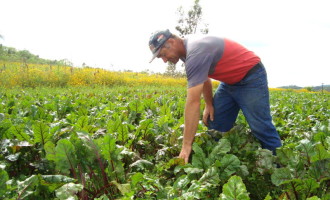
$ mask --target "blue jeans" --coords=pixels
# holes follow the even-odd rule
[[[249,125],[254,136],[261,142],[262,148],[269,149],[276,155],[276,148],[282,146],[280,138],[272,122],[272,118],[270,114],[269,95],[267,76],[265,69],[261,62],[257,65],[261,65],[254,72],[246,76],[238,83],[231,85],[225,83],[221,83],[214,96],[214,121],[209,121],[209,129],[214,129],[221,132],[227,132],[232,128],[240,110],[241,109]]]

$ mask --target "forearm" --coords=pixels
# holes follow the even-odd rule
[[[192,145],[195,135],[196,131],[197,131],[200,114],[200,101],[191,101],[187,100],[185,108],[185,122],[183,138],[183,146],[188,146]]]

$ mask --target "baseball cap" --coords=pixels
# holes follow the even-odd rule
[[[149,41],[149,47],[153,55],[152,60],[151,58],[150,63],[157,57],[161,49],[161,48],[165,43],[172,35],[172,33],[167,29],[165,30],[163,30],[157,31],[153,33],[152,34]]]

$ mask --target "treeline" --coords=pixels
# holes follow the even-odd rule
[[[50,60],[41,58],[37,55],[35,55],[31,53],[27,50],[18,50],[12,47],[7,47],[0,44],[0,61],[15,62],[29,63],[38,64],[46,64],[57,65],[72,66],[72,63],[66,59],[58,60]]]

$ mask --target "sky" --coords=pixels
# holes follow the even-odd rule
[[[18,50],[27,50],[43,58],[55,60],[68,59],[76,66],[80,66],[84,63],[92,67],[97,67],[112,70],[123,70],[164,72],[167,65],[161,59],[157,59],[150,63],[151,54],[148,44],[151,33],[157,30],[168,29],[177,35],[175,28],[178,18],[177,10],[180,6],[189,11],[195,0],[60,0],[0,0],[0,33],[3,37],[0,41],[4,46],[14,47]],[[209,34],[232,39],[253,51],[260,57],[267,70],[269,87],[278,87],[288,85],[297,85],[302,87],[315,86],[323,84],[330,84],[330,22],[329,1],[325,0],[200,0],[203,14],[203,22],[208,24]]]

